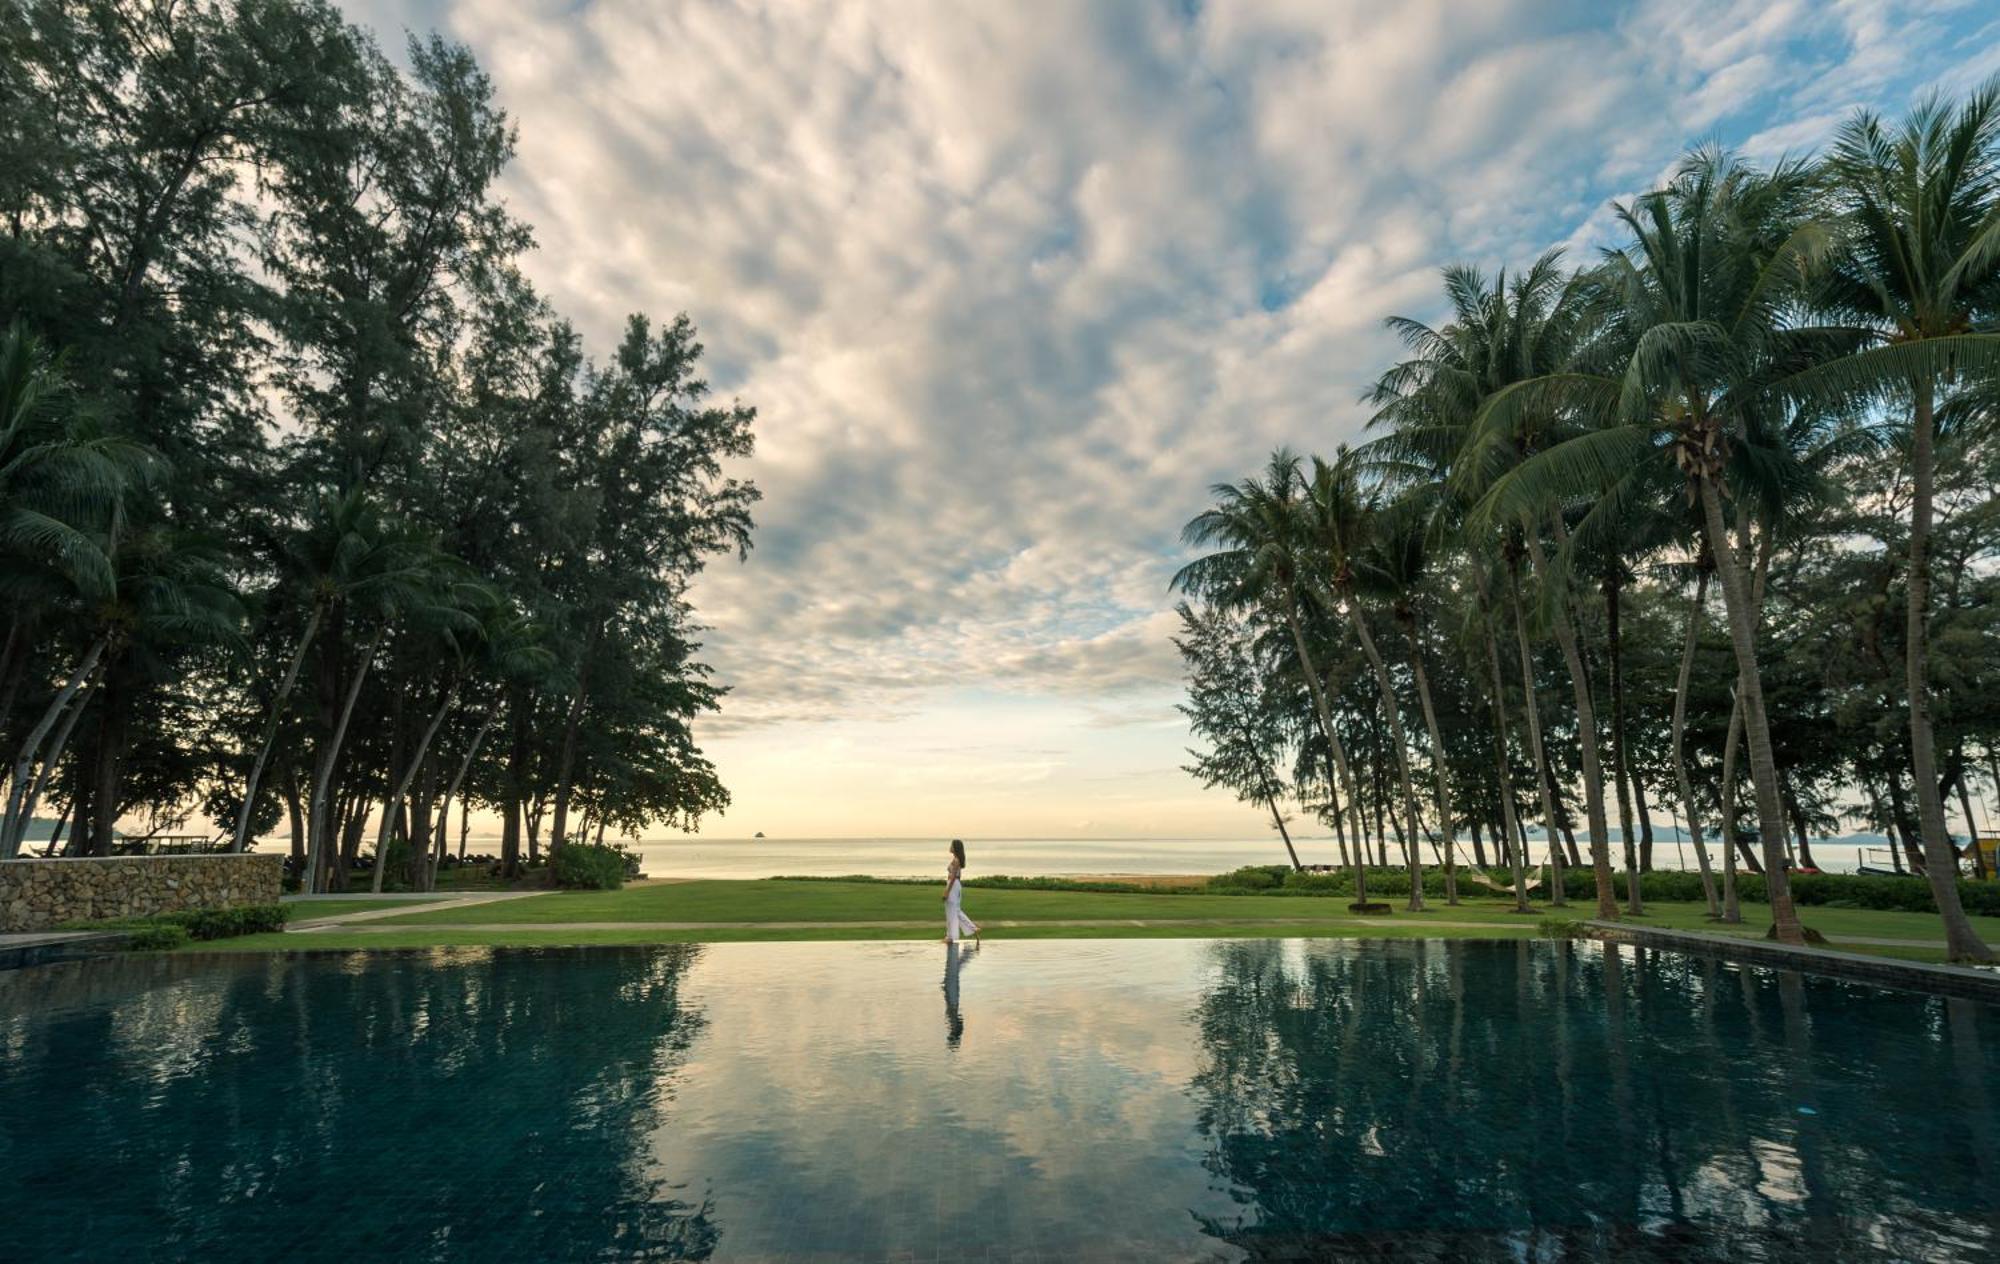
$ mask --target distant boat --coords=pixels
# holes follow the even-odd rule
[[[760,831],[753,835],[753,839],[761,839],[765,838],[765,834]]]

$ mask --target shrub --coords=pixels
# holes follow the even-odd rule
[[[1790,884],[1796,905],[1933,913],[1935,908],[1927,880],[1921,877],[1844,874],[1794,874]],[[1641,875],[1641,893],[1646,900],[1700,902],[1703,898],[1698,871],[1654,871]],[[1958,887],[1967,913],[1977,915],[2000,916],[2000,883],[1961,880]],[[1588,864],[1566,871],[1565,888],[1572,900],[1595,899],[1595,882]],[[1737,885],[1739,899],[1746,904],[1766,904],[1768,897],[1763,877],[1739,868]],[[1628,886],[1621,870],[1613,875],[1613,887],[1622,902]],[[1719,894],[1722,875],[1714,875]]]
[[[1568,918],[1556,916],[1547,916],[1540,919],[1537,924],[1537,931],[1540,938],[1559,940],[1569,940],[1583,938],[1586,933],[1586,928],[1582,922]]]
[[[1211,879],[1208,885],[1210,891],[1221,893],[1254,892],[1274,890],[1283,885],[1287,874],[1291,872],[1287,866],[1279,865],[1247,866]]]
[[[132,929],[124,948],[129,951],[171,951],[187,945],[192,938],[185,927],[169,923],[142,924]]]
[[[550,863],[550,871],[555,885],[567,889],[614,890],[621,888],[627,873],[625,854],[615,848],[595,844],[569,843],[556,852]]]
[[[203,941],[284,930],[290,910],[282,904],[258,904],[209,909],[186,910],[162,915],[151,920],[157,923],[175,925],[185,930],[193,939]]]
[[[64,923],[61,929],[80,930],[128,929],[137,934],[164,930],[178,933],[179,942],[160,945],[172,948],[190,940],[211,940],[283,930],[289,916],[289,908],[280,904],[257,904],[208,909],[179,910],[150,916],[99,921],[75,921]]]

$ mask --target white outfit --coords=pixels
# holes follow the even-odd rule
[[[962,888],[957,868],[954,864],[947,869],[948,890],[945,902],[946,938],[949,943],[957,943],[961,932],[977,936],[979,928],[961,909]]]

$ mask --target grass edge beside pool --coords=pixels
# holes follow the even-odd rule
[[[449,899],[367,919],[357,926],[313,929],[310,915],[289,931],[192,946],[184,951],[270,951],[402,949],[436,946],[535,946],[712,942],[879,940],[922,941],[942,937],[942,913],[934,885],[760,879],[638,883],[620,891],[552,892],[496,902],[459,904]],[[974,891],[971,912],[989,927],[992,939],[1087,938],[1519,938],[1537,935],[1543,918],[1589,919],[1595,907],[1574,901],[1561,908],[1539,903],[1524,917],[1506,900],[1482,897],[1451,907],[1434,898],[1425,912],[1410,914],[1396,901],[1390,914],[1362,921],[1347,912],[1344,902],[1322,897],[1163,895],[1142,891],[1058,891],[987,889]],[[1805,910],[1807,924],[1827,934],[1834,948],[1913,960],[1943,960],[1941,929],[1930,914],[1819,907]],[[1701,905],[1660,902],[1629,924],[1751,938],[1764,935],[1761,909],[1746,909],[1746,921],[1729,927],[1709,922]],[[1978,918],[1981,931],[2000,941],[2000,919]],[[1905,941],[1886,944],[1854,943],[1855,938]]]

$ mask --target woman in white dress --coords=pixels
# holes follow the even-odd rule
[[[956,944],[962,931],[977,939],[980,929],[961,909],[962,894],[961,875],[967,863],[963,841],[955,839],[950,842],[950,859],[947,870],[947,884],[944,895],[946,922],[946,944]]]

